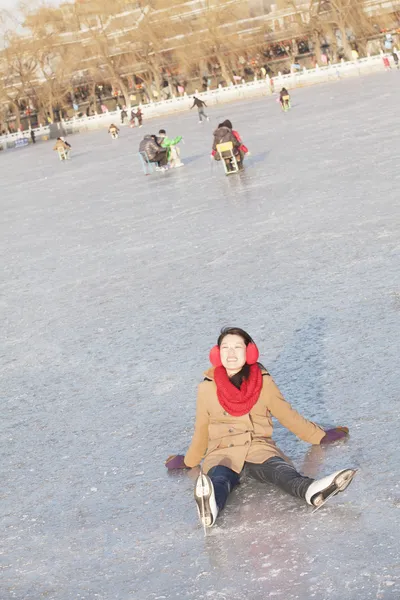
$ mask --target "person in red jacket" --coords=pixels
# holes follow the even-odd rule
[[[194,493],[200,520],[204,527],[213,526],[219,512],[223,509],[231,491],[239,482],[243,473],[263,483],[272,483],[291,495],[304,500],[310,505],[319,508],[331,497],[346,489],[356,473],[356,469],[342,469],[320,479],[316,480],[300,474],[273,441],[273,417],[301,439],[311,444],[326,444],[348,437],[348,427],[338,427],[326,429],[304,418],[286,401],[267,370],[258,361],[259,353],[256,345],[248,333],[236,327],[222,329],[216,345],[210,352],[210,361],[214,368],[206,371],[204,380],[198,387],[195,429],[191,444],[185,455],[172,455],[164,462],[169,470],[197,467],[204,458],[203,470],[196,481]]]

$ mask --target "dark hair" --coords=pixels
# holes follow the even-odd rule
[[[159,132],[159,134],[166,134],[166,130],[162,129],[160,129]]]
[[[221,329],[221,331],[216,344],[220,347],[223,340],[227,335],[237,335],[243,338],[244,342],[245,342],[246,346],[250,343],[255,343],[251,337],[247,332],[240,328],[236,327],[226,327]]]
[[[226,127],[230,129],[234,128],[233,127],[233,126],[230,120],[226,120],[220,125]]]
[[[241,337],[247,346],[249,344],[254,342],[250,335],[242,329],[237,327],[226,327],[222,329],[217,341],[217,345],[220,347],[224,338],[228,335],[237,335]],[[250,366],[246,362],[240,371],[231,377],[230,381],[236,388],[240,389],[243,380],[248,378],[250,374]],[[265,368],[261,364],[260,365],[261,368]]]

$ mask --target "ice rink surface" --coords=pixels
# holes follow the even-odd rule
[[[400,313],[399,190],[400,72],[389,73],[292,91],[292,111],[284,115],[272,97],[209,108],[210,122],[198,125],[195,110],[163,120],[148,121],[141,130],[123,128],[119,139],[113,142],[104,130],[70,137],[72,160],[60,163],[51,142],[0,154],[2,379],[2,517],[3,573],[0,585],[0,600],[265,600],[396,600],[400,599],[399,327]],[[274,434],[278,444],[304,474],[318,477],[345,466],[360,470],[351,487],[315,514],[302,502],[266,485],[245,481],[233,492],[216,525],[205,538],[199,526],[192,492],[196,471],[168,474],[163,461],[171,454],[186,451],[193,431],[196,391],[221,326],[236,324],[248,330],[260,347],[262,359],[286,397],[302,415],[323,425],[348,425],[351,438],[328,448],[310,447],[278,425]],[[144,177],[136,154],[140,137],[164,127],[170,136],[184,134],[183,169]],[[242,174],[225,177],[220,164],[212,165],[209,156],[214,125],[229,117],[252,153]]]

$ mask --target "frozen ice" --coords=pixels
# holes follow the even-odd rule
[[[396,600],[400,599],[399,332],[400,303],[399,200],[399,72],[387,73],[292,91],[293,109],[284,115],[272,97],[209,108],[210,123],[198,124],[195,111],[147,122],[141,130],[123,128],[119,140],[112,140],[104,130],[71,137],[72,161],[61,163],[49,143],[0,154],[2,282],[2,514],[3,575],[0,587],[1,600],[144,600],[169,599]],[[234,491],[216,525],[204,538],[192,494],[197,472],[167,473],[163,462],[170,454],[185,451],[191,439],[197,386],[221,326],[238,323],[255,337],[264,362],[287,398],[303,415],[323,425],[348,425],[351,439],[326,448],[308,446],[277,425],[276,442],[304,473],[316,477],[346,466],[360,469],[352,485],[314,515],[309,506],[271,487],[246,480]],[[184,134],[183,169],[144,177],[137,155],[139,139],[163,126],[171,136]],[[229,117],[252,152],[244,173],[228,177],[209,158],[213,128]]]

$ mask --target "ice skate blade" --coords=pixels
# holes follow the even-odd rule
[[[206,535],[206,529],[207,529],[213,526],[215,520],[210,502],[213,493],[208,479],[205,475],[201,473],[196,482],[194,493],[194,498],[196,500],[199,518],[204,530],[204,534]]]
[[[329,495],[324,498],[323,493],[319,493],[316,497],[313,502],[315,507],[311,514],[313,514],[326,504],[327,501],[339,493],[345,490],[350,484],[354,477],[357,472],[357,469],[348,469],[337,475],[331,485],[336,487]]]

